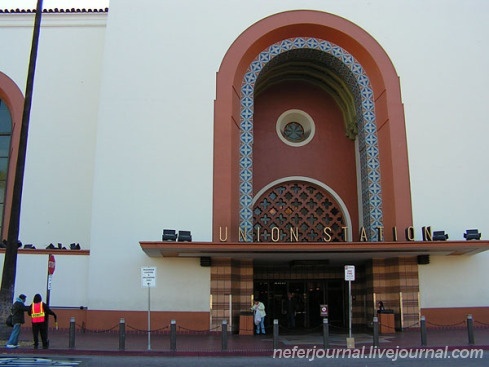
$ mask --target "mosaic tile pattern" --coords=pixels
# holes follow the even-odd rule
[[[283,40],[262,51],[250,65],[243,79],[241,90],[241,96],[240,125],[241,129],[240,140],[240,182],[239,186],[240,194],[240,227],[248,236],[245,242],[252,242],[253,212],[252,214],[253,188],[253,133],[254,87],[260,73],[267,64],[277,56],[293,50],[319,50],[327,61],[329,66],[341,76],[355,95],[355,101],[358,119],[358,146],[361,164],[360,170],[361,174],[363,217],[363,225],[369,235],[369,240],[376,240],[376,227],[383,226],[382,199],[380,172],[379,154],[373,94],[369,79],[362,67],[351,54],[333,43],[321,39],[300,37]]]

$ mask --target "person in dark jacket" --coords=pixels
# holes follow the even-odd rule
[[[385,307],[384,306],[383,301],[378,301],[377,306],[378,306],[377,313],[381,313],[385,311]]]
[[[6,348],[18,348],[18,341],[21,329],[21,325],[25,323],[25,318],[24,313],[29,309],[24,303],[27,297],[21,293],[12,306],[11,310],[12,316],[13,329],[10,336],[8,342],[7,340]]]
[[[296,324],[296,323],[297,301],[294,295],[294,294],[289,292],[287,295],[287,301],[286,307],[287,307],[286,311],[287,317],[287,327],[290,328],[295,328]]]
[[[47,336],[48,322],[48,316],[50,315],[54,316],[56,323],[57,321],[57,315],[43,302],[40,294],[36,294],[33,299],[33,302],[29,308],[28,313],[32,320],[32,329],[34,341],[34,348],[37,349],[39,344],[39,335],[40,333],[43,349],[48,349],[49,345],[49,341]]]

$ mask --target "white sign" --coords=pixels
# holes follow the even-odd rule
[[[142,267],[141,270],[141,276],[142,286],[143,288],[148,287],[156,287],[156,267]]]
[[[345,281],[355,281],[355,266],[351,265],[345,265]]]

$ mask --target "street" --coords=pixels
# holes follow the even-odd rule
[[[209,366],[216,367],[226,366],[243,367],[302,366],[322,366],[326,363],[333,362],[335,367],[368,366],[382,367],[387,366],[425,366],[429,363],[431,367],[461,366],[476,367],[488,366],[489,360],[489,351],[484,351],[481,359],[479,355],[472,358],[461,358],[449,356],[442,358],[403,358],[383,355],[385,356],[375,358],[346,356],[333,358],[307,358],[303,357],[287,358],[233,356],[229,357],[198,357],[134,356],[104,356],[94,355],[72,356],[44,356],[40,357],[28,356],[6,356],[0,357],[0,366],[78,366],[85,367],[89,366],[98,367],[155,367],[159,366],[170,367],[205,367]]]

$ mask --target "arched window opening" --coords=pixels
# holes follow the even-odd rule
[[[10,151],[12,132],[12,120],[10,112],[4,101],[0,99],[0,234],[3,227],[4,212],[6,197],[6,192],[8,171],[10,155]]]

